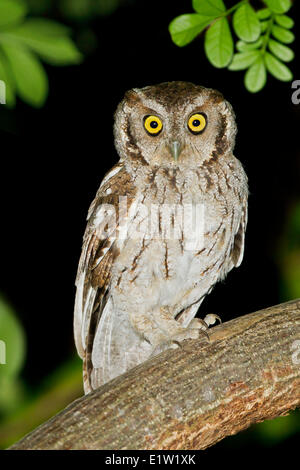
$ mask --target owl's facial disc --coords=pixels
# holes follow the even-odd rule
[[[219,92],[199,86],[184,82],[170,82],[138,89],[134,89],[126,93],[124,100],[120,104],[116,112],[115,129],[115,143],[120,156],[135,167],[141,164],[154,167],[183,168],[200,167],[209,160],[221,157],[233,149],[236,129],[234,114],[230,106]]]

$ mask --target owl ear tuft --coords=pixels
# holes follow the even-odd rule
[[[124,97],[124,101],[125,101],[130,104],[135,104],[138,102],[140,102],[140,98],[138,92],[140,91],[137,89],[132,89],[127,91],[126,90]]]
[[[235,137],[237,133],[237,128],[234,110],[233,109],[231,105],[228,101],[224,100],[221,105],[221,112],[224,117],[225,117],[226,127],[225,134],[227,141],[231,147],[233,147],[235,142]]]

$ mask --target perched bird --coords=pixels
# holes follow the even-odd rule
[[[105,176],[90,208],[77,275],[74,323],[76,347],[83,361],[85,393],[89,392],[168,347],[176,347],[180,341],[189,338],[197,338],[201,332],[216,320],[212,314],[203,320],[194,318],[201,303],[217,281],[222,280],[231,269],[240,265],[243,257],[245,232],[247,221],[247,178],[241,164],[233,154],[236,131],[235,117],[231,105],[225,100],[220,92],[190,83],[177,81],[164,83],[128,91],[116,110],[114,129],[115,144],[120,160]]]

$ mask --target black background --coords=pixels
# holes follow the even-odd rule
[[[246,91],[243,84],[243,73],[216,69],[209,64],[204,55],[202,38],[181,49],[172,44],[167,28],[171,18],[191,10],[189,2],[153,0],[149,2],[134,2],[117,10],[112,16],[95,20],[92,26],[99,39],[99,48],[79,66],[62,68],[47,67],[50,83],[50,95],[44,109],[34,110],[20,102],[14,111],[1,110],[1,169],[2,227],[1,284],[3,292],[15,308],[26,330],[28,345],[26,365],[23,374],[32,387],[74,353],[72,325],[73,321],[74,283],[87,211],[104,174],[118,159],[113,143],[112,128],[114,110],[127,89],[171,80],[186,80],[220,90],[231,103],[237,115],[238,133],[235,154],[242,162],[249,177],[250,195],[245,257],[242,266],[230,273],[226,281],[218,285],[202,305],[200,315],[214,311],[222,316],[223,321],[280,302],[278,273],[274,258],[279,236],[283,231],[291,202],[299,195],[299,153],[300,107],[291,103],[291,83],[283,83],[269,77],[267,87],[255,96]],[[291,65],[295,79],[300,79],[299,60],[298,56]],[[295,6],[291,12],[295,19],[299,15]],[[299,49],[299,40],[293,47]]]

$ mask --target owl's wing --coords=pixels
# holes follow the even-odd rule
[[[118,253],[116,245],[117,219],[120,188],[125,194],[127,189],[129,196],[133,189],[128,186],[129,181],[128,176],[122,165],[115,165],[105,177],[89,210],[87,227],[83,239],[83,245],[76,280],[76,293],[74,315],[74,331],[75,341],[78,353],[84,361],[84,372],[85,390],[89,389],[88,383],[92,366],[91,357],[94,337],[97,326],[107,303],[110,283],[112,266]]]
[[[229,270],[240,265],[242,261],[244,253],[245,239],[245,234],[247,223],[248,218],[247,201],[247,196],[245,196],[242,203],[242,207],[241,216],[237,231],[234,236],[232,248],[230,253],[229,266]]]

